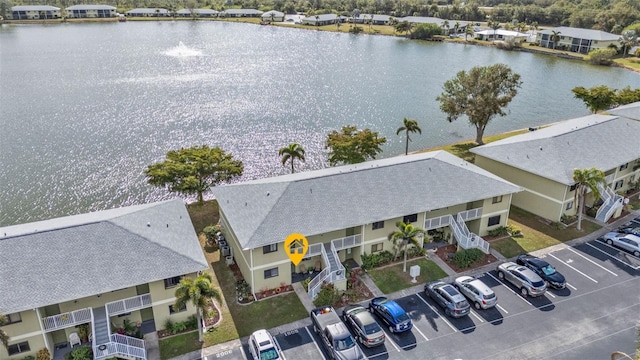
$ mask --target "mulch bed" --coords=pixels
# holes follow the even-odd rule
[[[449,245],[438,247],[435,253],[438,257],[444,261],[451,269],[458,273],[473,269],[498,261],[496,257],[491,254],[485,254],[483,258],[475,262],[470,266],[466,268],[460,268],[456,266],[453,262],[450,257],[457,252],[457,245]]]

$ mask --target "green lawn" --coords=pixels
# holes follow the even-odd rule
[[[197,234],[201,233],[206,226],[213,225],[217,224],[219,220],[219,209],[218,204],[216,200],[212,200],[208,201],[205,201],[203,205],[198,204],[197,202],[186,205],[195,230]]]
[[[177,356],[201,349],[202,345],[198,339],[198,331],[195,331],[159,340],[160,359],[163,360],[169,359]]]
[[[224,262],[219,261],[212,264],[219,281],[230,312],[233,319],[239,336],[241,337],[250,335],[253,331],[264,328],[268,329],[308,317],[306,310],[295,293],[290,293],[259,301],[254,302],[248,305],[242,305],[238,304],[235,298],[235,280],[233,274]]]
[[[409,267],[415,265],[419,265],[421,269],[420,274],[417,278],[419,283],[423,283],[443,278],[448,275],[432,261],[424,259],[409,261],[407,264],[407,271],[405,274],[402,270],[403,266],[402,263],[391,266],[369,270],[368,273],[382,292],[388,294],[417,285],[412,283],[409,274]]]
[[[508,259],[521,254],[541,249],[580,237],[593,232],[601,228],[600,226],[584,219],[582,225],[582,231],[576,230],[575,225],[565,229],[559,229],[534,215],[516,207],[511,207],[509,220],[509,224],[520,228],[522,232],[523,237],[512,237],[490,242],[492,247]]]
[[[469,162],[473,163],[475,159],[475,154],[471,153],[469,150],[479,145],[473,140],[466,140],[461,142],[427,149],[419,151],[417,152],[424,152],[440,150],[444,150],[449,152]],[[528,129],[524,129],[490,136],[486,136],[482,139],[485,143],[489,143],[520,134],[529,132]]]

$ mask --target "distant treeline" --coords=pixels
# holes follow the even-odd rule
[[[300,13],[311,15],[326,13],[336,13],[349,15],[357,8],[361,14],[385,14],[397,17],[412,16],[429,16],[452,20],[510,22],[514,20],[528,24],[536,24],[550,26],[567,26],[596,29],[614,33],[619,33],[626,27],[640,20],[640,1],[636,0],[456,0],[443,0],[439,1],[429,0],[22,0],[16,1],[0,0],[0,11],[5,10],[14,5],[28,5],[43,4],[57,6],[63,8],[77,4],[102,4],[116,6],[120,12],[139,7],[161,7],[173,10],[184,8],[210,8],[221,11],[230,8],[248,8],[266,11],[273,9],[291,14]]]

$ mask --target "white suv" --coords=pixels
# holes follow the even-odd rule
[[[640,236],[635,235],[631,234],[623,234],[614,232],[610,232],[604,236],[605,242],[609,245],[615,246],[621,248],[630,252],[636,257],[640,257]]]
[[[258,330],[251,334],[249,341],[249,350],[254,360],[285,360],[279,345],[269,332],[263,329],[262,330]]]

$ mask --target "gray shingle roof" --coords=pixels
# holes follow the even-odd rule
[[[255,15],[259,15],[263,14],[263,11],[258,10],[254,9],[228,9],[224,11],[221,13],[232,14],[238,14]]]
[[[15,6],[11,7],[11,11],[56,11],[60,10],[60,8],[52,6],[46,5],[22,5],[20,6]]]
[[[200,8],[196,9],[181,9],[175,12],[178,14],[191,14],[191,10],[192,11],[197,14],[218,14],[219,12],[215,10],[211,9],[207,9]]]
[[[560,32],[560,36],[566,36],[574,38],[587,39],[603,41],[617,41],[620,37],[620,35],[617,35],[598,30],[578,28],[568,27],[557,27],[552,29],[546,29],[538,31],[538,34],[552,34],[552,31]]]
[[[618,107],[607,111],[609,114],[614,115],[621,116],[636,120],[640,120],[640,101],[635,103],[629,104]]]
[[[3,259],[0,266],[0,313],[11,313],[99,294],[203,270],[208,267],[187,211],[181,199],[128,207],[0,228],[0,253]]]
[[[155,13],[162,14],[167,14],[169,10],[162,8],[136,8],[126,12],[125,14],[140,14],[138,13],[147,14],[157,14]]]
[[[564,121],[542,129],[508,138],[471,149],[472,152],[480,155],[567,185],[573,184],[573,170],[594,167],[605,171],[634,160],[640,158],[640,146],[619,146],[628,142],[624,139],[640,139],[640,121],[620,117],[601,115],[590,115],[588,116]]]
[[[243,248],[254,248],[283,241],[290,233],[299,232],[308,236],[398,217],[520,191],[520,188],[447,152],[439,151],[371,161],[355,165],[349,165],[216,187],[212,189],[226,218],[233,229]]]
[[[66,10],[72,10],[70,11],[77,10],[116,10],[116,7],[111,6],[107,5],[84,5],[80,4],[82,5],[74,5],[66,8]]]

